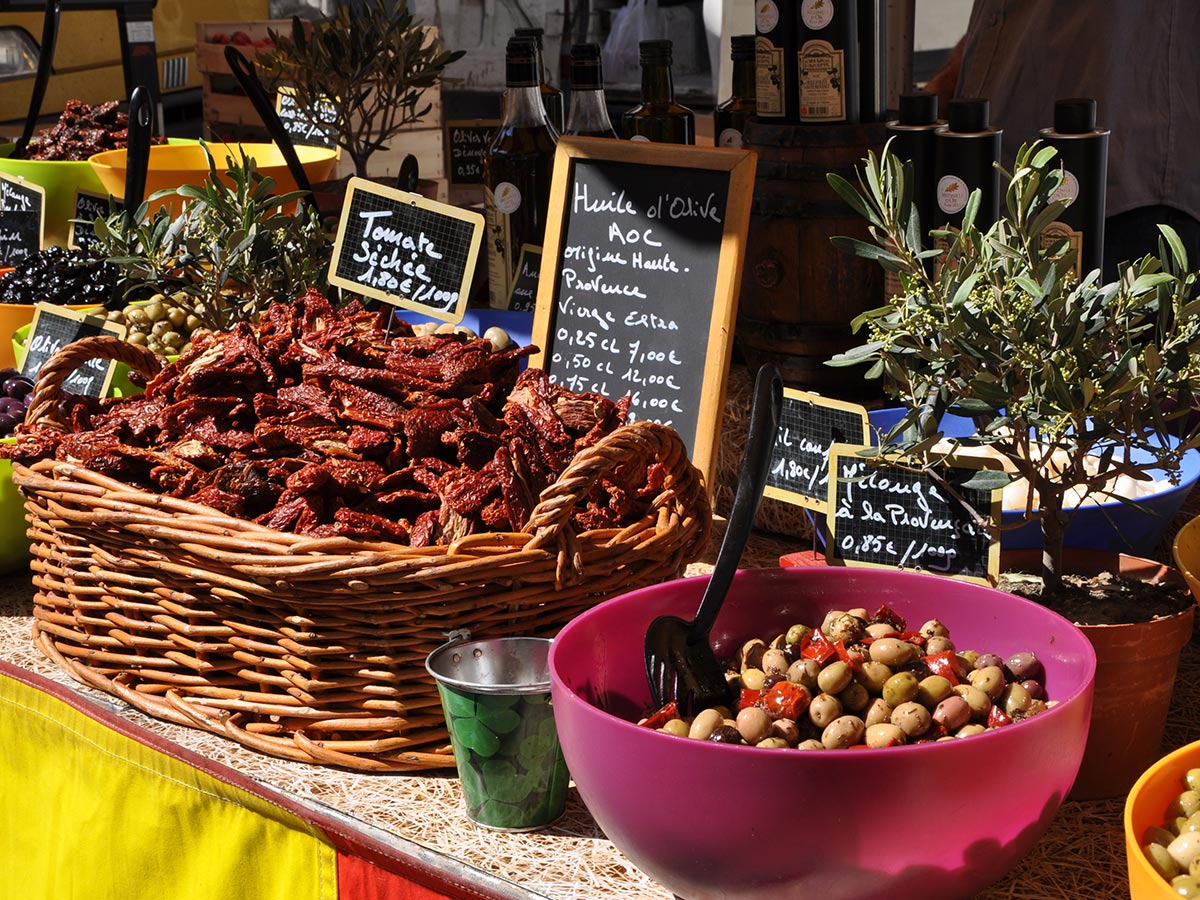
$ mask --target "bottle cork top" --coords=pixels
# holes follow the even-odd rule
[[[899,124],[907,126],[916,126],[933,125],[937,123],[938,109],[938,98],[936,94],[929,92],[919,92],[899,95]]]
[[[990,102],[984,98],[964,98],[951,100],[949,104],[948,119],[948,131],[962,133],[977,133],[989,130],[989,118]]]
[[[1070,98],[1057,100],[1054,109],[1054,131],[1060,134],[1084,134],[1096,130],[1097,112],[1097,101],[1089,98]]]

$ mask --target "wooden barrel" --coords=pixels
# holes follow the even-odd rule
[[[774,361],[788,385],[851,401],[879,396],[879,383],[864,380],[865,367],[835,368],[823,365],[830,357],[862,342],[851,330],[850,323],[859,313],[883,305],[883,273],[878,264],[835,249],[829,238],[844,235],[870,241],[867,225],[827,184],[826,173],[835,172],[857,184],[857,170],[869,150],[881,151],[886,137],[883,123],[837,126],[773,126],[751,121],[744,133],[745,146],[758,153],[757,172],[734,344],[749,367]]]

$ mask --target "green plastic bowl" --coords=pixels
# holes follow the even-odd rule
[[[14,142],[0,143],[0,172],[26,180],[43,188],[45,194],[44,245],[68,246],[71,220],[74,216],[76,191],[81,190],[105,197],[109,192],[90,161],[40,160],[11,159]],[[170,138],[168,144],[196,144],[197,140]]]
[[[27,527],[24,515],[23,497],[12,482],[12,462],[7,459],[0,459],[0,539],[0,575],[9,575],[29,565],[29,542],[26,532]],[[0,443],[10,444],[14,443],[13,438],[0,438]]]
[[[115,365],[109,389],[106,396],[113,397],[124,397],[142,393],[144,389],[130,381],[130,370],[127,365],[118,361]],[[17,368],[19,368],[24,356],[24,349],[32,323],[31,322],[13,332],[12,339],[12,348]],[[166,362],[172,362],[178,359],[177,355],[165,357]]]

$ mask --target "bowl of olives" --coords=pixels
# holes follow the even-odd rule
[[[1124,832],[1131,900],[1164,900],[1181,897],[1200,897],[1200,742],[1194,742],[1176,750],[1161,759],[1144,772],[1128,794],[1124,810]]]
[[[828,613],[885,609],[915,630],[936,621],[947,625],[948,636],[930,656],[1004,670],[1012,658],[1036,659],[1043,698],[1037,713],[997,728],[955,724],[955,731],[927,722],[914,740],[845,741],[839,732],[828,743],[767,739],[756,746],[715,737],[706,740],[638,724],[652,709],[642,645],[648,624],[659,615],[694,616],[707,578],[682,579],[617,596],[576,617],[557,634],[550,655],[552,700],[563,753],[580,796],[606,835],[632,862],[683,900],[763,900],[784,896],[820,896],[824,900],[895,897],[969,898],[1004,875],[1042,836],[1072,785],[1086,744],[1095,666],[1094,650],[1078,628],[1045,607],[984,585],[895,570],[822,567],[739,571],[712,632],[714,651],[732,667],[756,640],[796,630],[823,631]],[[923,685],[928,678],[912,656],[890,656],[904,641],[888,636],[889,663],[898,675],[913,671]],[[866,685],[861,661],[852,683]],[[848,685],[835,696],[850,705]],[[912,722],[898,718],[899,731],[910,731]],[[742,724],[733,708],[726,726]],[[732,700],[739,707],[747,685]],[[791,676],[767,689],[772,694]]]

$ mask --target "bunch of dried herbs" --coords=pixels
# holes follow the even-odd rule
[[[886,440],[896,441],[879,454],[924,453],[941,440],[940,423],[946,412],[974,418],[978,434],[951,444],[986,445],[1010,464],[1015,476],[996,471],[981,473],[973,487],[994,487],[1023,476],[1031,487],[1024,520],[1040,520],[1044,546],[1042,575],[1049,594],[1061,588],[1064,532],[1075,507],[1074,488],[1108,501],[1104,486],[1120,474],[1147,481],[1154,469],[1176,479],[1182,456],[1200,445],[1194,412],[1200,404],[1200,302],[1182,243],[1172,229],[1160,225],[1159,253],[1124,265],[1119,281],[1103,285],[1096,270],[1077,280],[1072,271],[1073,253],[1062,240],[1043,240],[1046,227],[1060,216],[1067,202],[1053,199],[1064,177],[1052,147],[1022,146],[1007,182],[1003,216],[985,231],[976,225],[980,194],[970,196],[960,231],[934,230],[927,245],[912,197],[912,167],[888,152],[868,155],[856,185],[830,174],[829,184],[869,223],[874,244],[838,236],[835,243],[896,273],[903,290],[883,307],[859,315],[853,327],[865,331],[866,342],[829,361],[833,365],[869,364],[868,378],[883,378],[886,391],[909,409]]]

